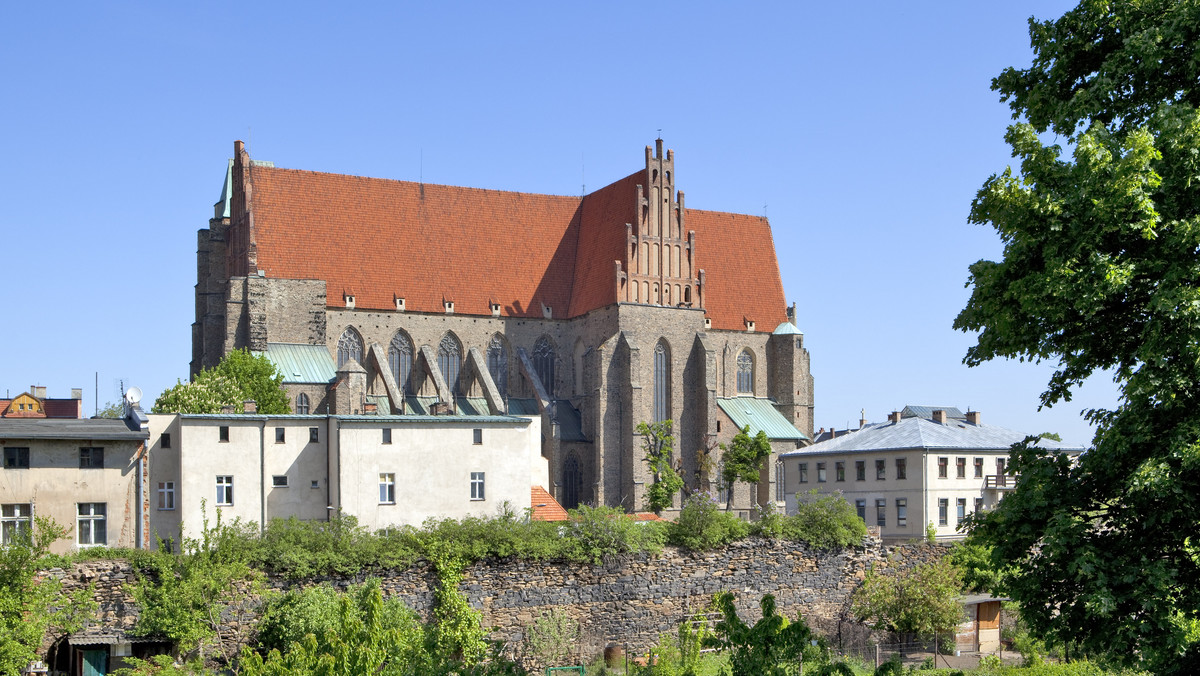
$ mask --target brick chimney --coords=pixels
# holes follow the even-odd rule
[[[966,414],[966,418],[967,422],[973,425],[980,425],[980,416],[979,411],[968,411]]]
[[[946,424],[947,419],[946,410],[934,410],[931,417],[933,422],[940,424]]]
[[[892,423],[896,423],[900,422],[901,418],[901,413],[898,411],[894,411],[888,415],[888,420]]]
[[[257,406],[255,400],[246,400],[243,405],[245,414],[253,414],[257,413]]]

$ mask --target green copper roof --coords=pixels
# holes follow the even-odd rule
[[[795,325],[790,322],[783,322],[773,331],[773,335],[803,335],[803,332],[798,329]]]
[[[737,397],[735,398],[717,398],[717,404],[732,420],[739,429],[749,426],[751,435],[755,435],[760,430],[765,432],[771,440],[805,440],[809,438],[798,430],[775,408],[772,400],[764,398]]]
[[[491,415],[487,400],[482,397],[455,397],[456,410],[455,415],[462,416],[487,416]],[[428,416],[432,415],[431,410],[438,400],[431,396],[427,397],[411,395],[406,395],[405,399],[406,405],[406,415]]]
[[[336,377],[336,365],[327,348],[319,345],[308,345],[284,343],[268,343],[266,352],[258,352],[254,354],[264,354],[279,370],[284,377],[283,382],[289,384],[323,384],[333,382]]]

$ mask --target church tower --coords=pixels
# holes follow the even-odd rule
[[[644,180],[638,185],[635,223],[627,226],[627,254],[629,282],[620,301],[665,306],[704,307],[703,288],[703,271],[698,271],[695,264],[695,232],[686,230],[684,219],[684,193],[675,191],[673,151],[668,150],[664,156],[662,139],[658,139],[653,153],[649,146],[645,147],[646,165]]]

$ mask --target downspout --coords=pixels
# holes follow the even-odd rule
[[[265,417],[261,419],[260,428],[260,484],[259,488],[260,500],[260,518],[259,523],[260,531],[260,535],[265,532],[266,520],[266,493],[265,440],[265,427],[267,420]]]
[[[144,530],[146,526],[146,503],[147,497],[145,493],[146,487],[143,475],[146,459],[146,445],[144,441],[139,444],[138,454],[136,488],[138,498],[137,517],[137,526],[135,534],[135,549],[145,549],[145,537]]]

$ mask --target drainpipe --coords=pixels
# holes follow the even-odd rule
[[[137,500],[137,526],[135,534],[135,549],[144,549],[144,532],[146,515],[145,504],[147,497],[145,494],[146,487],[143,475],[146,459],[146,446],[144,441],[139,444],[138,455],[136,484]]]
[[[265,428],[267,420],[264,416],[260,423],[260,484],[259,488],[260,500],[260,518],[259,523],[260,531],[260,535],[265,532],[266,520],[266,491],[265,442]]]

